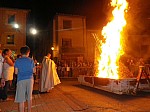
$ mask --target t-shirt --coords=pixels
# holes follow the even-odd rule
[[[32,79],[33,77],[33,68],[35,67],[34,62],[31,58],[27,57],[21,57],[23,58],[18,58],[15,63],[15,68],[18,68],[18,74],[17,81],[29,79]]]

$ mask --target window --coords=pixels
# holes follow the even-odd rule
[[[71,29],[72,27],[72,21],[70,20],[63,20],[63,29]]]
[[[7,38],[7,44],[14,44],[14,35],[8,35]]]
[[[72,40],[70,39],[62,39],[62,47],[72,47]]]
[[[8,15],[8,24],[11,24],[15,22],[15,15]]]

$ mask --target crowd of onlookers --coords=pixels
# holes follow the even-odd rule
[[[62,61],[58,61],[57,66],[57,72],[60,78],[61,77],[78,77],[80,75],[93,75],[93,62],[77,62],[73,61],[69,63],[64,62]]]
[[[83,75],[94,76],[95,72],[94,74],[96,68],[93,67],[95,67],[94,62],[84,61],[81,62],[80,60],[80,62],[74,61],[67,62],[63,60],[62,60],[60,61],[59,61],[56,63],[57,67],[57,72],[59,77],[78,77],[79,75]],[[148,65],[150,64],[149,60],[145,60],[142,58],[126,58],[123,60],[122,61],[127,68],[128,68],[130,72],[132,72],[134,76],[138,76],[137,75],[139,71],[139,66],[143,66]],[[41,73],[40,72],[40,65],[37,65],[37,74]]]
[[[149,74],[150,62],[150,60],[148,59],[139,58],[135,58],[131,57],[133,58],[128,58],[125,60],[123,62],[127,68],[128,68],[133,75],[134,77],[138,77],[137,76],[139,72],[139,67],[147,67],[145,68],[149,71],[145,71],[148,73],[146,74]]]

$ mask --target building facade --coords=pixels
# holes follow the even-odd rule
[[[53,57],[59,59],[57,60],[75,61],[82,59],[86,57],[86,23],[86,18],[82,16],[67,15],[59,14],[55,16],[53,22],[53,46],[54,48],[53,53]]]
[[[19,53],[20,47],[24,45],[26,45],[26,27],[27,15],[29,11],[29,10],[14,9],[8,8],[0,8],[0,49],[8,48],[12,50],[14,54],[14,56]],[[14,27],[15,24],[19,26]]]
[[[86,17],[82,16],[70,15],[59,14],[55,16],[53,20],[53,57],[58,59],[59,60],[74,61],[79,62],[81,59],[82,61],[85,60],[94,61],[95,56],[96,40],[96,39],[100,37],[95,38],[97,37],[94,37],[99,35],[97,35],[99,31],[97,30],[87,30],[86,25]]]

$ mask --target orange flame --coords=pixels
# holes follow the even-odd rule
[[[119,70],[119,60],[120,56],[124,54],[124,52],[122,47],[122,43],[123,37],[122,39],[121,32],[123,31],[123,27],[126,25],[126,21],[124,15],[126,9],[128,5],[129,4],[125,1],[127,0],[112,0],[110,5],[114,7],[114,10],[112,12],[113,16],[113,20],[110,22],[104,27],[103,26],[102,34],[105,40],[105,44],[104,42],[101,47],[101,52],[102,50],[100,57],[98,71],[99,71],[98,76],[99,77],[107,78],[118,79],[119,77],[118,68]]]

